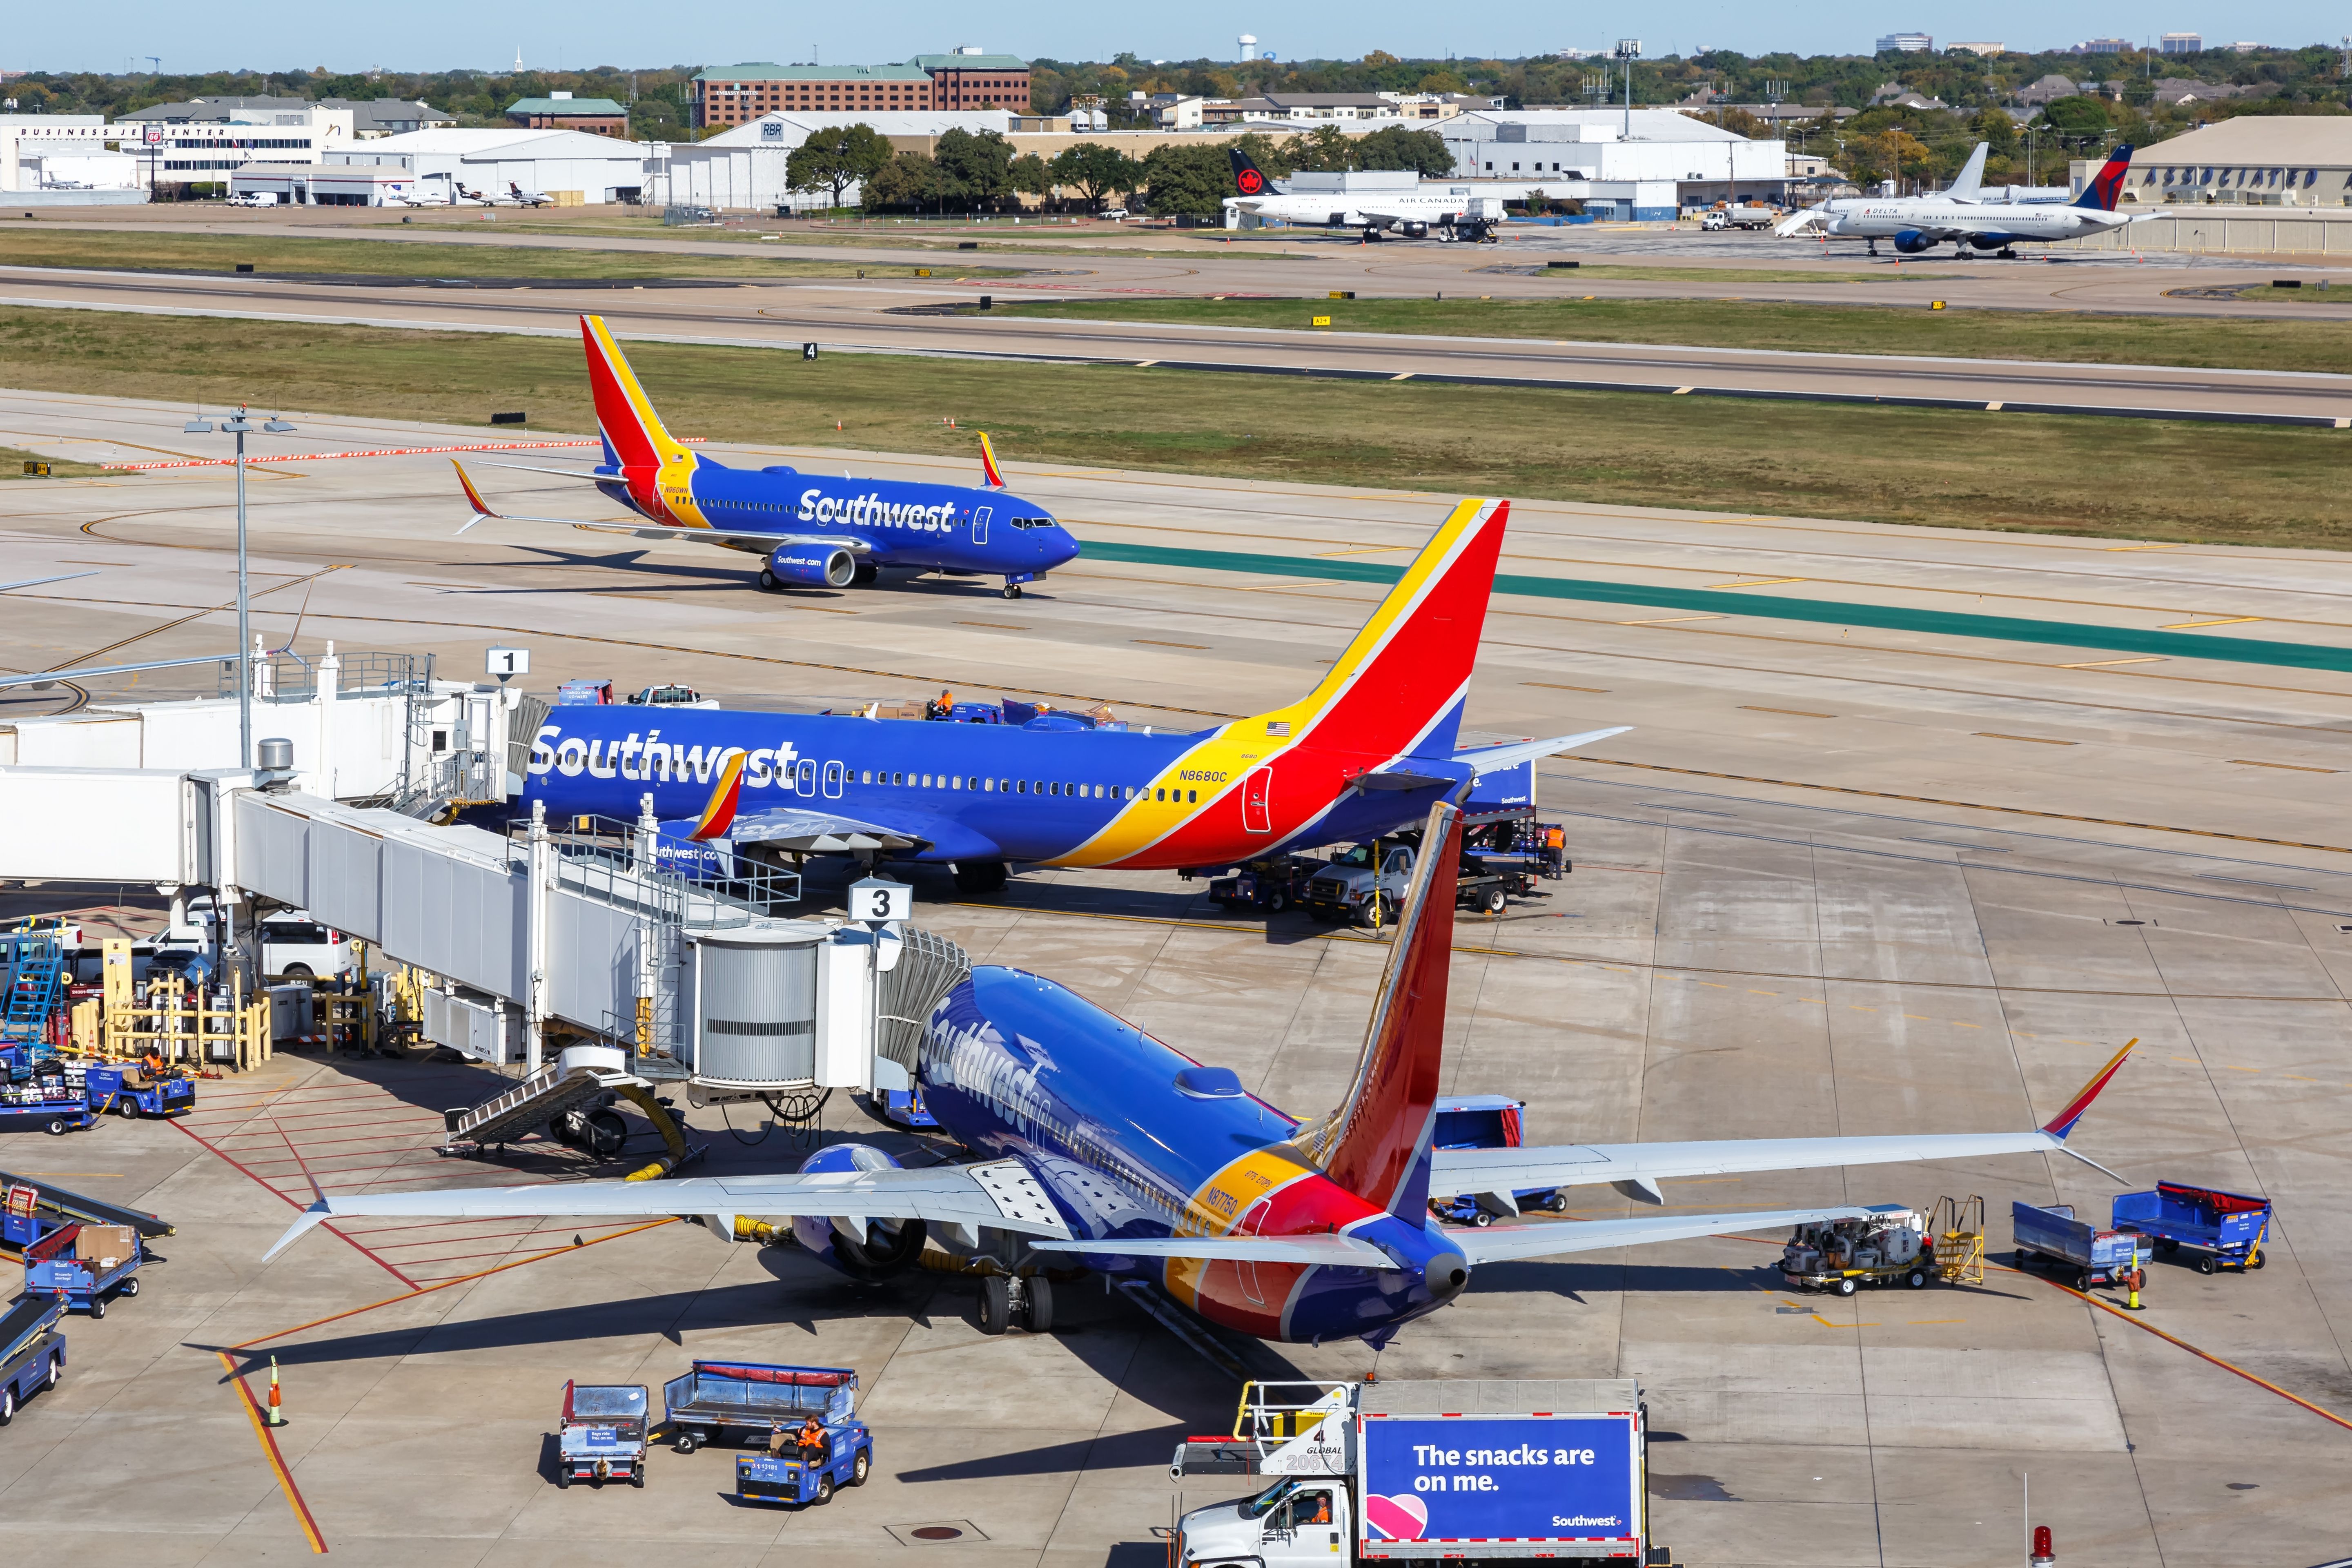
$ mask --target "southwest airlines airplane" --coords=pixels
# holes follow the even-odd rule
[[[789,1216],[798,1243],[852,1279],[879,1280],[910,1268],[933,1236],[954,1251],[999,1245],[1156,1286],[1199,1316],[1259,1339],[1296,1342],[1357,1337],[1375,1347],[1461,1294],[1478,1265],[1862,1215],[1860,1207],[1822,1207],[1445,1228],[1431,1220],[1430,1198],[1547,1186],[1610,1184],[1627,1196],[1662,1205],[1661,1179],[2018,1152],[2070,1152],[2065,1140],[2129,1051],[2127,1045],[2049,1121],[2034,1131],[1433,1151],[1433,1112],[1440,1087],[1461,814],[1442,802],[1429,811],[1425,842],[1443,848],[1420,859],[1352,1081],[1329,1113],[1300,1121],[1249,1093],[1233,1069],[1200,1064],[1051,981],[1018,969],[982,965],[949,988],[903,1060],[940,1126],[976,1156],[971,1163],[907,1170],[872,1145],[838,1143],[812,1155],[798,1172],[638,1182],[614,1181],[320,1197],[284,1234],[270,1257],[320,1223],[345,1216],[688,1216],[726,1238],[759,1234],[752,1216]],[[1040,1326],[1051,1301],[1031,1279],[983,1281],[982,1330],[1000,1333],[1012,1314]]]
[[[985,434],[981,438],[983,487],[824,477],[782,466],[736,469],[686,447],[668,433],[601,317],[581,317],[593,396],[604,449],[603,462],[592,472],[509,464],[496,466],[593,480],[605,498],[638,514],[651,525],[628,529],[637,538],[693,540],[766,556],[758,582],[763,591],[795,585],[838,588],[875,581],[884,571],[1003,578],[1006,599],[1079,553],[1080,546],[1043,505],[1010,493]],[[628,526],[609,521],[500,514],[489,508],[463,468],[452,461],[474,515],[459,533],[484,521],[526,521],[607,530]]]
[[[1129,869],[1222,868],[1283,851],[1370,839],[1420,821],[1435,800],[1452,798],[1479,777],[1622,733],[1622,728],[1458,751],[1456,740],[1509,510],[1507,501],[1469,500],[1457,505],[1313,692],[1282,708],[1188,734],[1063,728],[1069,721],[1041,720],[1022,727],[832,715],[586,706],[552,709],[535,738],[520,808],[542,801],[551,818],[592,814],[630,821],[650,807],[669,838],[726,843],[738,854],[826,853],[950,863],[963,891],[1002,888],[1007,862]]]

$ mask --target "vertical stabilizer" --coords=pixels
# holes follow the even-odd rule
[[[665,428],[624,354],[600,316],[582,315],[581,322],[595,412],[606,445],[624,468],[656,468],[690,455]]]
[[[2135,149],[2127,143],[2115,148],[2099,172],[2086,184],[2083,192],[2071,205],[2076,207],[2097,211],[2113,212],[2116,208]]]
[[[1942,194],[1948,199],[1973,202],[1979,198],[1982,176],[1988,155],[1989,142],[1979,142],[1958,174]]]
[[[1367,1202],[1416,1224],[1425,1221],[1430,1183],[1430,1141],[1440,1083],[1461,833],[1459,810],[1441,802],[1431,811],[1355,1076],[1346,1097],[1330,1114],[1302,1125],[1293,1140],[1337,1184]]]

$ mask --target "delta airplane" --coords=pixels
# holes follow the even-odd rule
[[[1834,204],[1838,209],[1817,219],[1826,237],[1866,239],[1874,256],[1879,239],[1891,239],[1897,253],[1917,255],[1948,240],[1965,256],[1971,247],[2013,258],[2016,243],[2053,243],[2106,232],[2160,214],[2126,214],[2116,209],[2133,149],[2126,144],[2115,149],[2102,169],[2074,201],[2062,205],[2026,203],[1996,205],[1977,200],[1956,200],[1948,195],[1858,200]]]
[[[1492,773],[1623,732],[1618,729],[1457,751],[1456,740],[1509,510],[1507,501],[1469,500],[1456,506],[1319,684],[1300,700],[1190,734],[1105,730],[1046,716],[1021,727],[829,715],[581,706],[551,709],[534,740],[519,809],[638,820],[649,809],[677,855],[685,838],[759,858],[782,851],[948,862],[965,892],[1003,887],[1007,862],[1129,869],[1221,868],[1285,851],[1370,839],[1419,821],[1431,805]]]
[[[1466,182],[1422,182],[1413,188],[1355,193],[1286,193],[1262,173],[1244,151],[1232,146],[1228,150],[1238,195],[1222,203],[1229,211],[1297,226],[1363,229],[1366,240],[1378,240],[1390,230],[1404,237],[1472,242],[1488,240],[1504,215],[1500,198],[1475,195]]]
[[[1460,813],[1442,801],[1429,812],[1425,842],[1443,848],[1419,861],[1353,1078],[1335,1110],[1302,1121],[1249,1093],[1233,1069],[1200,1064],[1052,981],[1013,967],[979,966],[948,989],[901,1059],[942,1129],[975,1156],[970,1163],[908,1170],[870,1144],[836,1143],[808,1158],[798,1172],[318,1197],[269,1251],[272,1257],[320,1222],[359,1216],[686,1216],[728,1239],[773,1236],[754,1216],[787,1217],[797,1243],[851,1279],[879,1281],[914,1267],[930,1237],[966,1254],[988,1247],[1008,1264],[1062,1259],[1160,1289],[1199,1316],[1258,1339],[1292,1342],[1359,1338],[1373,1347],[1462,1295],[1475,1268],[1487,1263],[1859,1216],[1865,1209],[1834,1206],[1446,1228],[1431,1220],[1430,1199],[1472,1194],[1505,1206],[1513,1188],[1602,1184],[1657,1205],[1662,1179],[2030,1152],[2074,1153],[2065,1140],[2129,1051],[2119,1052],[2055,1117],[2033,1131],[1433,1151],[1433,1113],[1441,1084]],[[1034,1330],[1050,1321],[1050,1292],[1042,1279],[983,1279],[981,1328],[996,1334],[1016,1315]]]
[[[607,499],[640,515],[650,527],[583,519],[501,514],[489,508],[460,464],[453,463],[473,515],[460,533],[485,521],[524,521],[612,531],[625,528],[637,538],[693,540],[766,556],[757,581],[765,592],[787,585],[835,588],[873,582],[884,572],[1003,578],[1003,596],[1019,599],[1023,587],[1078,555],[1080,545],[1043,506],[1010,492],[985,434],[981,437],[983,486],[974,488],[917,482],[832,478],[776,465],[755,469],[730,468],[672,437],[601,317],[583,315],[581,321],[593,401],[604,448],[604,460],[593,472],[501,463],[495,466],[592,480]]]
[[[1948,186],[1940,192],[1911,197],[1885,197],[1866,199],[1879,207],[1906,207],[1923,203],[1953,202],[1979,202],[1986,199],[1980,184],[1989,152],[1989,142],[1978,142],[1962,170]],[[1796,236],[1842,212],[1865,205],[1865,198],[1832,198],[1785,217],[1774,226],[1773,234],[1780,238]]]

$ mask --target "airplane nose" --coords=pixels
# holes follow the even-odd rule
[[[1077,557],[1082,551],[1078,542],[1065,530],[1057,526],[1049,536],[1040,541],[1041,554],[1047,567],[1056,566]]]

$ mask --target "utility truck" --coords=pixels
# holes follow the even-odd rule
[[[1260,1482],[1253,1495],[1184,1512],[1172,1540],[1171,1568],[1294,1568],[1305,1564],[1425,1562],[1453,1564],[1542,1559],[1665,1564],[1672,1557],[1646,1542],[1645,1418],[1633,1381],[1428,1381],[1367,1383],[1252,1383],[1245,1385],[1232,1437],[1191,1437],[1177,1451],[1171,1473],[1181,1482],[1202,1477],[1251,1476]]]

